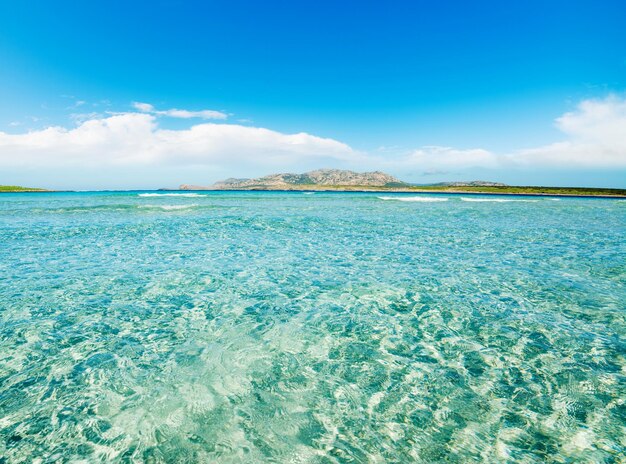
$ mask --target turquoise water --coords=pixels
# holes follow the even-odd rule
[[[0,462],[244,462],[248,463],[521,462],[623,462],[626,444],[626,201],[598,199],[334,193],[192,193],[185,196],[127,192],[111,193],[2,194],[0,202]]]

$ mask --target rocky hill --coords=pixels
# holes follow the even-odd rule
[[[326,169],[320,169],[301,174],[283,173],[270,175],[254,179],[246,179],[230,178],[216,183],[208,187],[203,187],[188,185],[181,185],[180,190],[191,190],[208,189],[212,190],[247,189],[283,189],[306,188],[312,186],[348,186],[353,187],[357,186],[370,187],[401,187],[407,184],[388,174],[379,171],[360,173],[348,170]]]

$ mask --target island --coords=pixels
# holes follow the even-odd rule
[[[179,190],[215,190],[300,191],[356,191],[379,192],[407,192],[479,194],[578,196],[609,197],[626,197],[626,189],[571,187],[513,186],[496,182],[480,181],[452,182],[418,185],[402,181],[386,173],[378,171],[360,173],[348,170],[330,169],[320,169],[300,174],[286,173],[273,174],[254,179],[242,178],[230,178],[208,186],[191,185],[187,184],[180,185]]]

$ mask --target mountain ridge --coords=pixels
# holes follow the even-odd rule
[[[259,178],[248,179],[242,178],[230,178],[217,182],[210,186],[206,187],[184,184],[180,186],[180,190],[228,190],[251,189],[262,189],[303,188],[309,186],[329,187],[334,186],[359,187],[400,187],[409,186],[409,184],[381,171],[373,171],[360,173],[348,170],[330,169],[319,169],[299,174],[287,173],[270,174]]]

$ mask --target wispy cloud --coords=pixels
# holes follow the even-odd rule
[[[450,171],[433,169],[432,169],[424,171],[420,174],[423,176],[437,176],[446,175],[450,174]]]
[[[86,121],[101,118],[103,114],[96,112],[88,112],[84,113],[71,113],[69,116],[71,120],[78,124],[80,124]]]
[[[156,110],[153,105],[147,103],[137,102],[133,102],[132,104],[133,108],[141,112],[150,113],[154,113],[157,111]]]
[[[68,99],[72,101],[71,105],[66,107],[66,109],[75,109],[87,104],[87,101],[78,99],[78,98],[73,95],[63,94],[62,93],[61,98],[66,99]]]
[[[465,149],[460,149],[451,147],[437,146],[425,146],[414,150],[407,154],[396,159],[395,162],[404,165],[418,167],[427,171],[437,171],[446,170],[451,168],[462,169],[477,167],[496,168],[502,161],[499,156],[487,150],[479,148]]]
[[[222,112],[213,110],[204,110],[194,111],[179,109],[157,110],[152,104],[140,102],[133,102],[133,108],[141,112],[161,116],[186,119],[196,118],[205,119],[215,119],[222,120],[227,119],[228,115]]]

